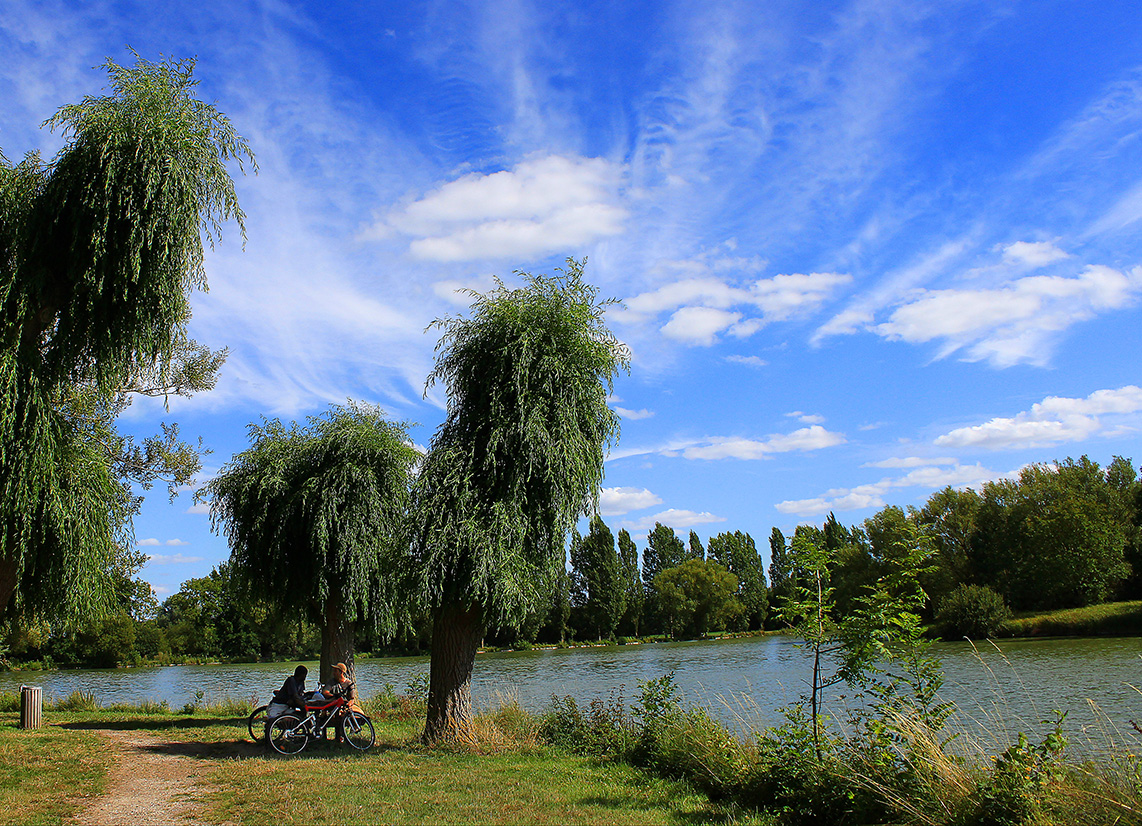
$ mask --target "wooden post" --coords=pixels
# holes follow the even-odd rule
[[[21,700],[20,729],[34,729],[40,727],[42,723],[42,687],[21,686]]]

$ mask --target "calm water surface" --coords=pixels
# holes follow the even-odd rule
[[[581,704],[622,691],[628,702],[638,694],[638,682],[657,678],[673,670],[687,700],[709,706],[728,723],[743,717],[756,726],[779,722],[778,708],[795,701],[805,690],[812,662],[791,637],[773,636],[748,639],[487,654],[478,655],[472,687],[475,704],[487,706],[502,698],[516,698],[527,710],[540,711],[554,694],[572,696]],[[946,680],[941,696],[958,704],[962,725],[1042,732],[1041,724],[1056,708],[1069,711],[1068,726],[1074,733],[1112,723],[1129,729],[1129,720],[1142,718],[1142,645],[1142,638],[1011,640],[993,644],[941,643],[933,648],[943,663]],[[180,708],[202,690],[207,700],[227,697],[265,701],[292,670],[292,663],[158,667],[135,669],[0,673],[0,691],[17,690],[24,683],[43,686],[45,699],[66,696],[75,690],[92,691],[101,703],[165,700],[174,708]],[[428,672],[428,657],[357,660],[357,681],[365,697],[382,690],[387,683],[402,691],[410,680]],[[844,686],[832,690],[829,707],[843,717]]]

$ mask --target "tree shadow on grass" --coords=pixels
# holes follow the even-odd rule
[[[170,718],[147,718],[119,720],[115,719],[100,719],[53,723],[58,727],[66,729],[91,730],[107,729],[114,730],[152,730],[205,728],[220,726],[231,726],[245,730],[246,717],[209,718],[197,717],[172,717]]]
[[[279,760],[323,760],[336,757],[357,758],[368,755],[400,750],[399,745],[387,743],[377,744],[366,752],[358,751],[347,746],[339,746],[334,743],[315,743],[299,754],[293,755],[281,755],[269,749],[263,744],[246,741],[194,742],[182,741],[156,741],[141,748],[146,751],[157,754],[207,759],[246,759],[264,757]]]
[[[677,822],[691,824],[731,824],[740,822],[740,813],[736,814],[713,806],[696,811],[684,810],[670,799],[658,803],[634,804],[629,797],[617,795],[593,795],[581,799],[581,804],[619,811],[658,811],[664,808],[669,809],[673,817]],[[679,795],[670,794],[669,799]]]
[[[246,718],[183,718],[174,717],[119,720],[86,720],[52,724],[62,729],[81,730],[143,731],[156,735],[153,741],[137,747],[150,753],[215,760],[222,759],[246,759],[264,757],[279,759],[325,759],[342,756],[354,757],[402,749],[401,743],[379,742],[366,752],[361,752],[346,745],[340,745],[332,740],[311,742],[304,752],[291,756],[280,755],[270,749],[263,743],[253,743],[246,736]],[[221,726],[233,727],[238,738],[231,740],[162,739],[162,732],[185,731]]]

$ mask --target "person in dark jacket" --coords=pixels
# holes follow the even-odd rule
[[[303,720],[306,714],[305,681],[309,670],[303,665],[299,665],[291,676],[287,677],[281,689],[275,691],[268,713],[269,717],[275,717],[292,709],[300,714]]]

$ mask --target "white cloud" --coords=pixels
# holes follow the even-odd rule
[[[789,418],[795,418],[806,424],[823,424],[825,420],[825,417],[815,414],[806,414],[801,411],[793,411],[785,414],[785,416]]]
[[[1027,242],[1019,241],[1003,247],[1003,257],[1005,261],[1023,265],[1033,268],[1043,267],[1051,263],[1072,257],[1069,254],[1048,242]]]
[[[774,506],[779,512],[801,516],[814,516],[833,511],[843,511],[883,507],[886,503],[884,496],[888,491],[899,488],[916,487],[933,490],[951,486],[957,488],[981,486],[985,482],[1011,475],[998,473],[979,465],[960,465],[951,459],[952,467],[938,467],[937,463],[949,463],[944,460],[934,460],[926,466],[916,467],[908,460],[909,464],[897,467],[914,467],[908,474],[895,478],[886,478],[877,482],[850,488],[832,489],[819,496],[807,499],[782,501]]]
[[[599,508],[602,516],[619,515],[649,507],[662,503],[661,498],[647,489],[632,487],[604,487],[601,491]]]
[[[553,155],[523,161],[512,169],[488,174],[472,173],[445,184],[401,208],[394,209],[363,235],[379,239],[397,233],[413,238],[408,249],[415,258],[437,261],[465,261],[490,258],[530,256],[573,251],[595,241],[622,233],[628,213],[618,197],[624,169],[603,159]]]
[[[158,546],[162,543],[156,538],[148,538],[141,540],[136,543],[138,547],[143,547]]]
[[[615,314],[616,320],[639,324],[666,311],[673,311],[671,319],[660,329],[666,336],[687,344],[709,346],[723,330],[741,339],[751,336],[771,321],[782,320],[816,308],[838,287],[851,281],[851,276],[836,273],[778,274],[771,278],[758,280],[745,287],[736,287],[718,278],[708,277],[682,279],[624,300],[626,309]],[[760,310],[763,317],[745,317],[736,307]]]
[[[937,438],[934,443],[939,446],[996,449],[1016,449],[1049,446],[1066,442],[1082,441],[1101,432],[1107,435],[1112,432],[1100,417],[1134,414],[1142,411],[1142,388],[1131,385],[1114,390],[1099,390],[1084,398],[1049,397],[1013,417],[996,417],[980,425],[958,428]]]
[[[192,514],[208,515],[210,512],[210,504],[206,502],[197,502],[186,509],[185,513]]]
[[[668,337],[684,343],[703,346],[710,346],[715,342],[717,333],[734,324],[742,318],[740,313],[705,307],[686,307],[676,311],[669,322],[661,328],[662,333]]]
[[[703,524],[722,522],[726,521],[724,517],[717,516],[709,512],[698,512],[671,508],[654,515],[620,523],[629,530],[641,531],[652,528],[656,522],[674,528],[685,528]]]
[[[962,256],[969,245],[969,239],[962,238],[943,242],[937,249],[922,256],[915,262],[889,274],[882,284],[869,291],[864,291],[846,308],[834,316],[817,330],[811,338],[811,343],[818,344],[828,336],[852,334],[874,322],[876,313],[880,308],[896,302],[901,295],[945,270]]]
[[[203,561],[203,557],[197,556],[185,556],[180,553],[170,555],[154,554],[148,554],[148,564],[160,565],[196,563]]]
[[[758,368],[766,366],[769,363],[757,356],[730,355],[725,357],[726,361],[733,363],[741,364],[749,367]]]
[[[165,541],[164,545],[174,547],[187,546],[191,544],[187,541],[180,539],[176,538]]]
[[[617,406],[613,408],[622,418],[632,420],[639,420],[649,418],[654,416],[654,412],[647,409],[633,410]]]
[[[1134,303],[1142,286],[1142,268],[1136,267],[1125,273],[1103,266],[1089,265],[1076,276],[1026,276],[997,289],[967,289],[921,290],[909,301],[896,309],[887,321],[871,328],[886,339],[919,343],[942,340],[941,357],[963,349],[965,361],[987,360],[1000,368],[1024,362],[1040,364],[1045,361],[1053,335],[1104,311],[1122,308]]]

